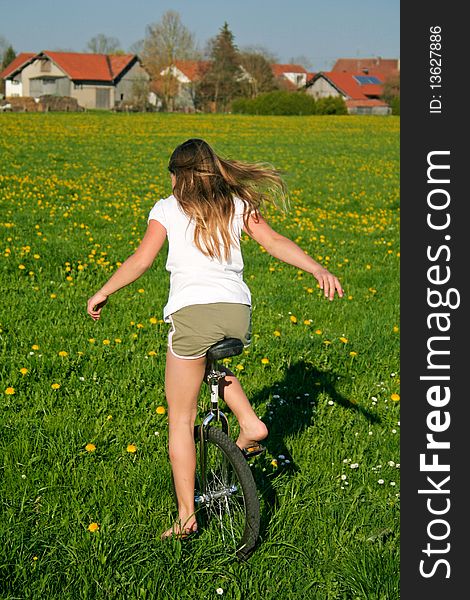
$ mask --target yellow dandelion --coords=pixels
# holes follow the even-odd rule
[[[59,389],[61,387],[59,383],[54,383],[51,385],[52,389]]]
[[[11,395],[15,394],[15,389],[12,387],[7,387],[5,391],[6,396],[7,395]]]
[[[140,288],[138,291],[138,293],[142,294],[146,291],[142,288]]]
[[[161,415],[165,414],[166,410],[164,406],[158,406],[156,409],[156,413]]]
[[[148,352],[148,355],[151,356],[155,356],[157,355],[156,351],[152,350]]]
[[[244,365],[240,364],[237,364],[235,368],[239,371],[244,370]]]
[[[158,323],[158,319],[154,317],[151,317],[149,320],[151,324],[156,324]]]
[[[290,317],[290,321],[294,324],[298,323],[297,322],[297,319],[295,315],[291,315]]]
[[[307,320],[309,319],[303,321],[304,325],[309,326],[311,324],[311,320]]]
[[[399,331],[399,327],[395,325],[393,328],[393,332],[396,333],[400,332]]]
[[[126,449],[128,453],[132,453],[132,454],[137,452],[137,448],[135,444],[128,444],[127,449]]]
[[[20,372],[22,375],[26,375],[28,373],[28,369],[24,368],[22,368],[21,367]]]
[[[32,346],[32,350],[39,350],[39,345],[35,344],[33,345]]]
[[[109,345],[111,343],[109,339],[104,339],[102,343],[104,344],[102,345]]]
[[[307,288],[306,292],[307,290],[307,294],[308,292],[309,294],[313,293],[314,289],[313,291],[313,288]]]
[[[340,337],[340,339],[339,337],[340,341],[344,343],[345,345],[348,341],[348,339],[344,337]]]
[[[315,334],[320,335],[322,334],[322,330],[318,329],[316,331],[315,329]]]
[[[136,327],[139,329],[143,328],[144,326],[143,324],[139,323],[138,323]]]
[[[54,293],[52,293],[51,295],[50,293],[50,298],[53,299],[54,299],[58,296]]]
[[[122,342],[123,341],[119,338],[116,338],[115,337],[114,342],[118,344]]]
[[[95,341],[95,338],[90,338],[88,339],[89,343],[95,343],[96,339]]]
[[[274,336],[279,337],[281,336],[281,332],[277,330],[276,330],[273,332]]]
[[[394,394],[391,394],[391,399],[393,402],[397,402],[400,401],[400,395],[396,393],[392,393]]]
[[[73,278],[72,276],[68,276],[67,275],[66,280],[70,282],[71,280],[72,282]]]
[[[357,352],[353,351],[352,351],[348,354],[351,354],[349,355],[353,357],[357,356]]]
[[[64,351],[59,351],[58,355],[62,357],[64,357],[68,356],[68,352]]]
[[[87,529],[88,531],[93,533],[98,531],[100,527],[98,523],[94,522],[91,522]]]
[[[331,343],[332,342],[328,340],[324,340],[323,344],[324,343],[326,345],[330,345]]]
[[[278,466],[278,461],[275,459],[274,458],[271,462],[271,465],[275,468],[279,467]]]
[[[269,364],[269,359],[265,357],[261,359],[261,363],[265,365]]]
[[[89,444],[86,444],[85,449],[88,452],[93,452],[97,449],[96,448],[95,444],[91,443],[87,443]]]
[[[21,270],[24,270],[26,268],[25,265],[21,264],[20,264],[18,268]]]

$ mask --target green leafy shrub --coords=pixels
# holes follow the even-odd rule
[[[261,94],[253,99],[245,98],[237,99],[232,104],[232,112],[240,114],[269,115],[311,115],[316,113],[316,103],[314,99],[303,92],[290,92],[278,90]]]
[[[326,115],[343,115],[347,114],[347,108],[344,99],[340,96],[329,96],[327,97],[321,98],[316,101],[316,110],[317,114]]]

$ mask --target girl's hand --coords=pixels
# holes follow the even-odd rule
[[[88,300],[87,309],[88,314],[96,321],[100,318],[100,314],[102,309],[108,300],[108,296],[100,291],[93,296]]]
[[[320,287],[323,291],[325,296],[331,301],[333,300],[336,292],[337,292],[339,297],[343,297],[343,290],[341,285],[337,277],[332,274],[326,269],[322,267],[312,273],[319,283]]]

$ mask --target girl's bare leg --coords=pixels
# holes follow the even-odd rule
[[[246,448],[255,441],[260,441],[267,437],[268,433],[267,427],[258,417],[254,411],[239,381],[231,371],[224,367],[224,371],[228,374],[219,384],[219,393],[221,397],[236,417],[240,427],[240,432],[236,444],[241,448]]]
[[[196,456],[194,437],[194,425],[197,412],[197,398],[204,375],[205,367],[205,357],[198,359],[182,359],[175,357],[168,349],[167,356],[165,379],[165,388],[168,407],[169,429],[169,453],[178,505],[179,522],[162,534],[163,538],[176,533],[197,529],[194,502]]]

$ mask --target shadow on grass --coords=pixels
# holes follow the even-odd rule
[[[268,396],[273,398],[263,419],[268,427],[269,435],[264,444],[271,456],[277,457],[278,468],[267,476],[263,468],[263,462],[254,460],[253,471],[264,506],[261,525],[261,533],[265,532],[277,506],[277,495],[274,480],[281,475],[292,475],[300,470],[286,445],[286,439],[300,433],[311,425],[320,397],[325,395],[337,405],[359,414],[371,423],[380,423],[380,418],[363,406],[351,401],[336,390],[338,374],[331,371],[322,371],[302,360],[289,366],[285,372],[284,377],[271,385],[263,388],[250,398],[254,406],[265,403]],[[272,409],[273,415],[268,414]]]

